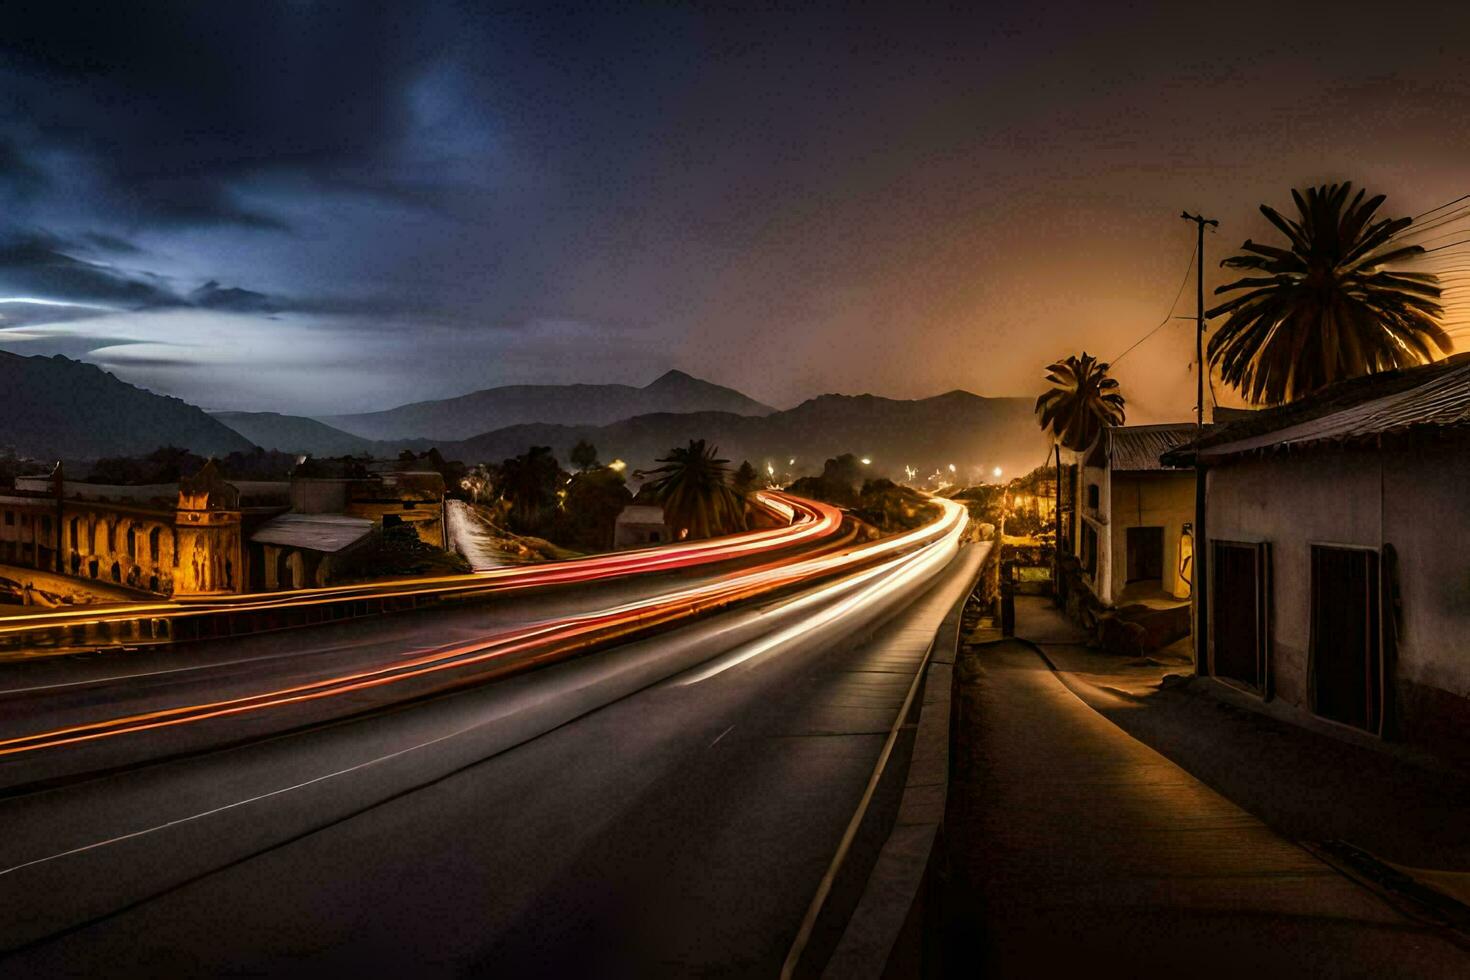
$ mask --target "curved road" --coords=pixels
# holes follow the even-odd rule
[[[350,968],[375,972],[650,975],[773,973],[777,970],[939,620],[963,594],[982,555],[972,548],[954,556],[960,523],[937,541],[781,598],[729,610],[665,633],[501,681],[358,717],[0,800],[0,947],[12,950],[5,972],[38,977],[105,965],[110,974],[253,972],[313,973]]]

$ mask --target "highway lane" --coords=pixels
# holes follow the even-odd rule
[[[945,594],[904,614],[930,617],[962,590],[963,564],[950,564],[948,551],[899,559],[882,575],[853,576],[797,598],[730,612],[666,635],[384,716],[0,803],[10,835],[0,846],[0,907],[10,943],[45,935],[172,887],[176,890],[21,954],[15,964],[40,974],[96,956],[128,970],[320,969],[352,962],[386,968],[428,962],[454,973],[516,963],[518,972],[593,947],[625,965],[778,963],[857,795],[916,664],[885,660],[885,642],[855,644],[848,637],[925,590],[943,566]],[[676,887],[702,895],[700,902],[675,902],[662,914],[647,904]],[[326,820],[328,827],[216,873],[219,866],[306,832]],[[900,620],[885,628],[888,639],[938,625]],[[383,797],[433,778],[440,781],[382,804]],[[21,897],[39,893],[66,898],[39,906]],[[673,682],[653,683],[677,666],[685,669]],[[546,903],[571,917],[532,913]]]
[[[165,648],[25,664],[0,664],[0,740],[169,707],[241,697],[404,662],[438,648],[475,644],[484,638],[660,596],[672,588],[712,588],[756,563],[744,562],[740,568],[605,581],[378,618],[355,620],[286,632],[217,640],[181,649]],[[330,704],[312,704],[155,738],[137,738],[56,756],[0,757],[0,790],[80,772],[128,764],[157,755],[199,750],[219,742],[261,736],[361,710],[396,698],[399,692],[386,692],[379,698],[367,693]]]
[[[446,643],[436,632],[428,649],[421,621],[405,638],[407,649],[382,650],[379,645],[334,646],[320,657],[268,658],[257,662],[235,658],[222,665],[223,677],[212,670],[149,672],[136,682],[94,685],[69,683],[60,689],[29,688],[15,695],[19,732],[0,738],[0,785],[17,787],[34,781],[105,769],[283,731],[471,683],[479,683],[578,654],[596,644],[814,580],[914,554],[958,535],[966,518],[963,508],[945,503],[940,521],[876,542],[779,559],[729,573],[704,584],[682,583],[653,595],[578,614],[560,611],[556,617],[496,632],[485,625],[471,640]],[[240,667],[254,671],[311,670],[310,679],[260,679]],[[331,661],[346,654],[357,658],[352,665],[332,668]]]
[[[0,638],[4,643],[3,659],[30,659],[85,649],[103,636],[101,645],[111,647],[146,642],[135,637],[136,628],[147,623],[149,630],[241,613],[275,618],[312,616],[333,620],[332,610],[346,603],[416,600],[451,601],[537,589],[683,571],[776,554],[837,537],[843,524],[837,508],[774,491],[756,493],[756,504],[782,524],[726,536],[602,554],[537,565],[497,568],[464,575],[391,580],[294,590],[26,612],[0,617]],[[218,636],[220,631],[210,628],[203,635]]]

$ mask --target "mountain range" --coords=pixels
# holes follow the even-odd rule
[[[0,352],[0,444],[30,457],[79,459],[144,454],[162,445],[176,445],[203,454],[221,455],[254,447],[327,456],[350,454],[385,456],[437,446],[445,456],[469,462],[497,462],[536,445],[549,445],[565,465],[572,446],[584,438],[597,447],[603,460],[623,459],[631,470],[650,468],[672,447],[703,438],[735,463],[745,459],[783,475],[819,472],[823,459],[848,451],[871,459],[872,474],[902,477],[909,466],[921,477],[954,464],[965,479],[978,467],[1021,473],[1040,463],[1047,445],[1035,422],[1030,398],[986,398],[961,390],[919,400],[827,394],[780,412],[734,391],[675,371],[642,388],[619,385],[515,386],[365,415],[331,417],[381,420],[401,412],[439,419],[444,431],[463,432],[480,422],[448,425],[455,407],[486,412],[484,418],[521,418],[516,422],[475,430],[465,437],[428,436],[421,432],[380,438],[362,435],[374,427],[358,421],[359,432],[345,431],[322,420],[268,412],[222,412],[212,416],[182,401],[127,384],[96,367],[62,357],[24,357]],[[642,411],[649,405],[676,405],[678,410]],[[548,418],[523,418],[534,410],[545,410]],[[389,431],[407,422],[381,422]],[[622,409],[633,414],[608,419]]]
[[[320,417],[321,422],[350,434],[374,440],[412,439],[459,440],[526,422],[572,425],[602,425],[644,414],[714,411],[743,415],[767,415],[776,410],[734,390],[672,370],[642,388],[618,384],[519,385],[490,388],[447,399],[417,402],[378,412]]]
[[[129,384],[96,366],[59,356],[26,356],[0,351],[0,444],[19,455],[47,459],[88,459],[145,454],[163,445],[183,446],[202,454],[222,456],[234,451],[250,451],[253,442],[194,405]]]
[[[585,439],[597,447],[604,461],[620,457],[631,469],[650,468],[669,448],[702,438],[735,463],[747,460],[762,468],[769,463],[778,474],[820,472],[823,460],[848,451],[869,459],[873,474],[902,479],[908,466],[923,478],[954,463],[963,478],[973,478],[975,468],[999,466],[1010,475],[1028,471],[1042,462],[1049,445],[1037,425],[1030,398],[988,398],[958,390],[930,398],[911,400],[829,394],[811,399],[794,408],[759,417],[717,412],[644,414],[602,426],[520,425],[495,430],[458,443],[441,444],[441,451],[454,458],[496,461],[523,452],[530,445],[549,445],[563,462],[575,442]]]

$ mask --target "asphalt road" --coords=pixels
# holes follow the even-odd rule
[[[776,602],[725,612],[670,632],[497,683],[379,713],[4,799],[0,809],[0,947],[11,951],[0,972],[42,977],[79,970],[136,976],[233,972],[566,975],[773,975],[857,800],[918,663],[913,637],[932,631],[961,592],[980,555],[946,546]],[[351,644],[319,656],[352,656]],[[254,658],[227,668],[250,671]]]
[[[717,584],[750,569],[822,553],[823,547],[802,546],[669,573],[607,579],[503,594],[396,615],[350,620],[296,630],[217,639],[197,644],[0,663],[0,791],[203,749],[342,717],[431,688],[369,692],[160,732],[75,746],[70,752],[5,756],[2,740],[126,715],[159,711],[177,705],[222,701],[403,661],[418,654],[565,617],[588,614],[671,592]]]

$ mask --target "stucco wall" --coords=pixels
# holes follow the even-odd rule
[[[1109,549],[1109,602],[1117,603],[1127,583],[1127,527],[1161,527],[1163,531],[1163,574],[1161,584],[1164,591],[1182,597],[1188,596],[1188,588],[1181,582],[1178,572],[1178,550],[1184,524],[1194,521],[1194,476],[1191,472],[1114,473],[1111,478],[1110,507],[1111,543]]]
[[[1380,549],[1388,542],[1396,551],[1402,607],[1402,625],[1394,675],[1399,716],[1409,733],[1456,727],[1443,714],[1464,714],[1470,705],[1470,579],[1470,439],[1463,438],[1410,449],[1309,451],[1225,464],[1209,471],[1208,532],[1210,539],[1272,543],[1273,678],[1277,696],[1305,708],[1308,704],[1307,675],[1310,634],[1310,548],[1313,543],[1352,545]]]

